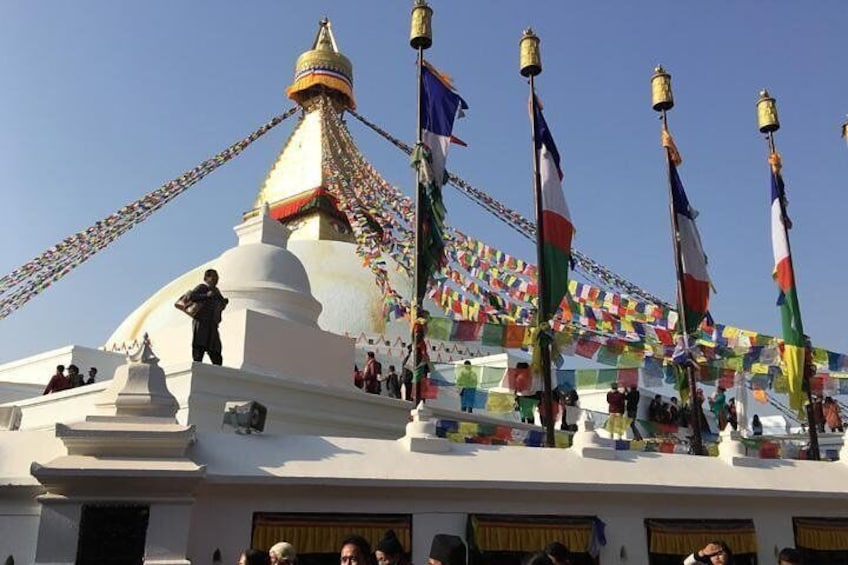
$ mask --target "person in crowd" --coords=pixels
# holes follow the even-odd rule
[[[830,429],[831,432],[843,432],[844,430],[842,422],[838,403],[831,397],[829,396],[825,398],[823,409],[823,414],[825,422]]]
[[[563,403],[563,408],[560,429],[566,431],[577,431],[577,424],[580,414],[580,409],[579,396],[576,390],[572,388],[566,392],[561,396]]]
[[[297,559],[296,552],[294,546],[287,542],[278,542],[271,547],[268,552],[269,562],[270,565],[296,565]]]
[[[193,320],[192,354],[194,362],[202,362],[206,353],[214,365],[222,365],[222,346],[218,328],[221,321],[222,313],[229,301],[223,296],[218,288],[219,276],[215,269],[207,269],[204,274],[204,282],[200,284],[191,291],[191,300],[202,305]]]
[[[697,411],[696,414],[699,420],[702,432],[710,432],[710,428],[703,409],[703,405],[705,400],[703,389],[697,387],[695,396],[696,402],[695,402]]]
[[[238,565],[269,565],[269,557],[268,553],[260,550],[251,548],[242,552],[238,561]]]
[[[778,565],[803,565],[803,561],[800,553],[797,549],[786,547],[781,550],[778,555]]]
[[[379,395],[381,392],[381,384],[382,369],[381,364],[376,360],[374,351],[369,351],[367,354],[367,359],[365,367],[362,374],[365,390],[366,392]]]
[[[362,374],[357,365],[355,363],[354,367],[353,376],[354,384],[357,388],[362,389],[364,385],[364,382]]]
[[[722,386],[718,386],[716,391],[711,397],[709,402],[710,408],[714,415],[718,424],[718,431],[722,431],[727,423],[727,410],[725,390]]]
[[[813,395],[812,410],[814,422],[818,432],[823,433],[825,430],[824,425],[825,427],[824,409],[821,397],[817,395]]]
[[[412,345],[407,345],[407,352],[402,363],[400,378],[400,382],[402,390],[402,399],[408,401],[412,401],[413,381],[413,371],[410,360],[412,356]]]
[[[457,368],[456,377],[456,383],[459,388],[460,402],[460,407],[462,412],[472,413],[476,394],[477,377],[469,360],[465,360],[462,366]]]
[[[387,530],[380,541],[376,544],[375,555],[377,565],[406,565],[407,561],[405,557],[404,549],[394,530]]]
[[[82,375],[80,373],[79,369],[76,365],[72,364],[68,366],[68,379],[70,383],[71,388],[75,388],[83,385],[84,383]]]
[[[400,399],[401,395],[400,380],[394,365],[389,365],[389,369],[386,375],[385,380],[387,395],[391,398]]]
[[[738,431],[738,416],[736,406],[735,399],[731,398],[728,403],[727,414],[728,423],[731,427],[733,431]]]
[[[466,547],[462,539],[454,535],[442,534],[437,534],[432,541],[428,561],[428,565],[467,565],[467,554]]]
[[[614,414],[623,415],[625,412],[625,396],[619,389],[618,383],[612,383],[611,388],[606,397],[608,405],[608,411],[610,415]]]
[[[85,382],[86,385],[93,384],[95,383],[97,374],[98,371],[96,367],[91,367],[88,373],[88,377]]]
[[[678,422],[679,426],[688,428],[691,424],[691,408],[688,402],[679,406],[679,417]]]
[[[521,562],[521,565],[555,565],[553,559],[544,551],[527,554]]]
[[[671,397],[669,403],[665,405],[666,419],[669,424],[677,426],[681,425],[680,420],[680,408],[677,397]]]
[[[368,541],[360,535],[350,535],[342,540],[340,551],[340,565],[371,565],[371,547]]]
[[[639,400],[640,400],[640,393],[637,386],[625,387],[625,397],[626,413],[628,418],[635,420],[637,416]]]
[[[554,565],[571,565],[570,554],[566,546],[559,542],[552,542],[546,546],[544,552],[550,559]]]
[[[751,425],[752,435],[755,436],[762,436],[763,432],[763,427],[759,417],[756,413],[752,419]]]
[[[662,422],[663,416],[663,406],[662,397],[660,394],[656,394],[650,403],[648,411],[649,421],[654,422]]]
[[[72,386],[69,379],[65,374],[65,369],[64,365],[57,365],[55,374],[50,379],[42,394],[45,395],[55,392],[59,392],[71,388]]]
[[[702,549],[692,553],[683,560],[683,565],[694,565],[698,563],[702,563],[716,565],[732,565],[733,561],[733,556],[732,552],[726,543],[722,541],[714,541],[709,543]]]

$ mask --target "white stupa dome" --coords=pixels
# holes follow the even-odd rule
[[[191,324],[185,314],[173,307],[177,299],[203,281],[205,269],[215,269],[220,275],[220,290],[229,300],[227,314],[244,309],[249,309],[317,329],[322,306],[312,295],[308,276],[301,261],[286,248],[288,229],[269,217],[266,210],[261,214],[249,219],[235,228],[239,241],[238,245],[226,251],[220,256],[191,270],[161,288],[126,318],[106,342],[107,349],[140,340],[144,333],[148,333],[155,342],[158,336],[167,335],[170,341],[175,327],[185,334],[185,344],[190,343]]]

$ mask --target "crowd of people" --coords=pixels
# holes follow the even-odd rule
[[[365,366],[361,371],[358,366],[354,364],[353,378],[354,384],[357,388],[362,389],[367,393],[379,395],[383,394],[383,387],[385,386],[386,395],[391,398],[400,399],[411,401],[413,397],[413,373],[409,363],[411,355],[411,347],[409,347],[402,363],[401,373],[397,372],[395,365],[388,365],[388,370],[384,375],[381,363],[377,360],[373,351],[367,352]]]
[[[360,535],[350,535],[343,539],[339,547],[339,565],[410,565],[408,555],[394,531],[388,530],[372,551],[370,543]],[[469,561],[466,545],[460,537],[447,534],[437,534],[432,541],[428,557],[428,565],[467,565]],[[296,551],[292,544],[285,542],[278,542],[267,551],[252,548],[241,553],[237,565],[297,565],[298,561]],[[694,551],[683,559],[683,565],[695,565],[701,563],[715,565],[733,565],[733,552],[727,543],[718,540],[709,543],[701,549]],[[522,561],[522,565],[571,565],[572,561],[568,548],[560,542],[552,542],[545,548],[527,555]],[[776,554],[777,565],[804,565],[801,553],[794,548],[786,547]]]
[[[55,372],[51,377],[43,393],[45,395],[85,385],[92,384],[96,381],[97,371],[97,367],[91,367],[88,372],[88,378],[84,377],[76,365],[72,364],[67,367],[67,375],[65,365],[58,365]]]
[[[394,530],[387,530],[372,552],[371,544],[363,537],[355,534],[345,537],[341,542],[339,548],[339,565],[411,565],[407,553]],[[428,555],[428,565],[467,565],[469,560],[465,542],[458,536],[446,534],[438,534],[433,537]],[[297,552],[292,544],[287,542],[275,543],[268,551],[252,548],[244,551],[239,555],[238,565],[298,565]],[[528,555],[523,561],[523,565],[571,565],[571,556],[566,546],[559,542],[553,542],[542,550]]]

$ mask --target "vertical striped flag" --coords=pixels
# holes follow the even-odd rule
[[[545,305],[540,298],[539,306],[549,317],[554,315],[568,290],[568,269],[571,258],[571,247],[574,230],[568,206],[561,186],[562,174],[560,163],[560,156],[550,131],[543,116],[541,105],[537,97],[531,104],[535,117],[535,130],[534,134],[535,146],[538,156],[541,193],[543,228],[541,235],[543,254],[545,281],[539,281],[545,285],[547,299]]]
[[[669,163],[673,212],[676,216],[678,232],[678,242],[682,263],[683,304],[678,306],[684,308],[686,316],[686,332],[691,333],[695,332],[706,315],[709,307],[710,281],[707,268],[707,258],[703,250],[700,235],[695,220],[698,214],[690,205],[673,159],[670,154]]]
[[[778,306],[780,306],[784,344],[783,353],[784,371],[789,387],[790,406],[795,409],[800,409],[802,404],[805,352],[806,346],[787,234],[787,229],[791,228],[791,223],[785,213],[785,200],[784,185],[780,169],[779,158],[772,158],[771,185],[771,234],[774,259],[774,268],[773,275],[779,288]]]

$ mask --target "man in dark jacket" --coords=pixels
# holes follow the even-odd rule
[[[204,282],[196,287],[191,293],[191,300],[202,305],[193,321],[193,330],[192,349],[193,361],[202,362],[204,353],[208,353],[211,362],[216,365],[222,365],[222,346],[218,329],[221,319],[222,312],[228,303],[228,299],[224,298],[217,287],[219,278],[217,271],[208,268],[204,275]]]

